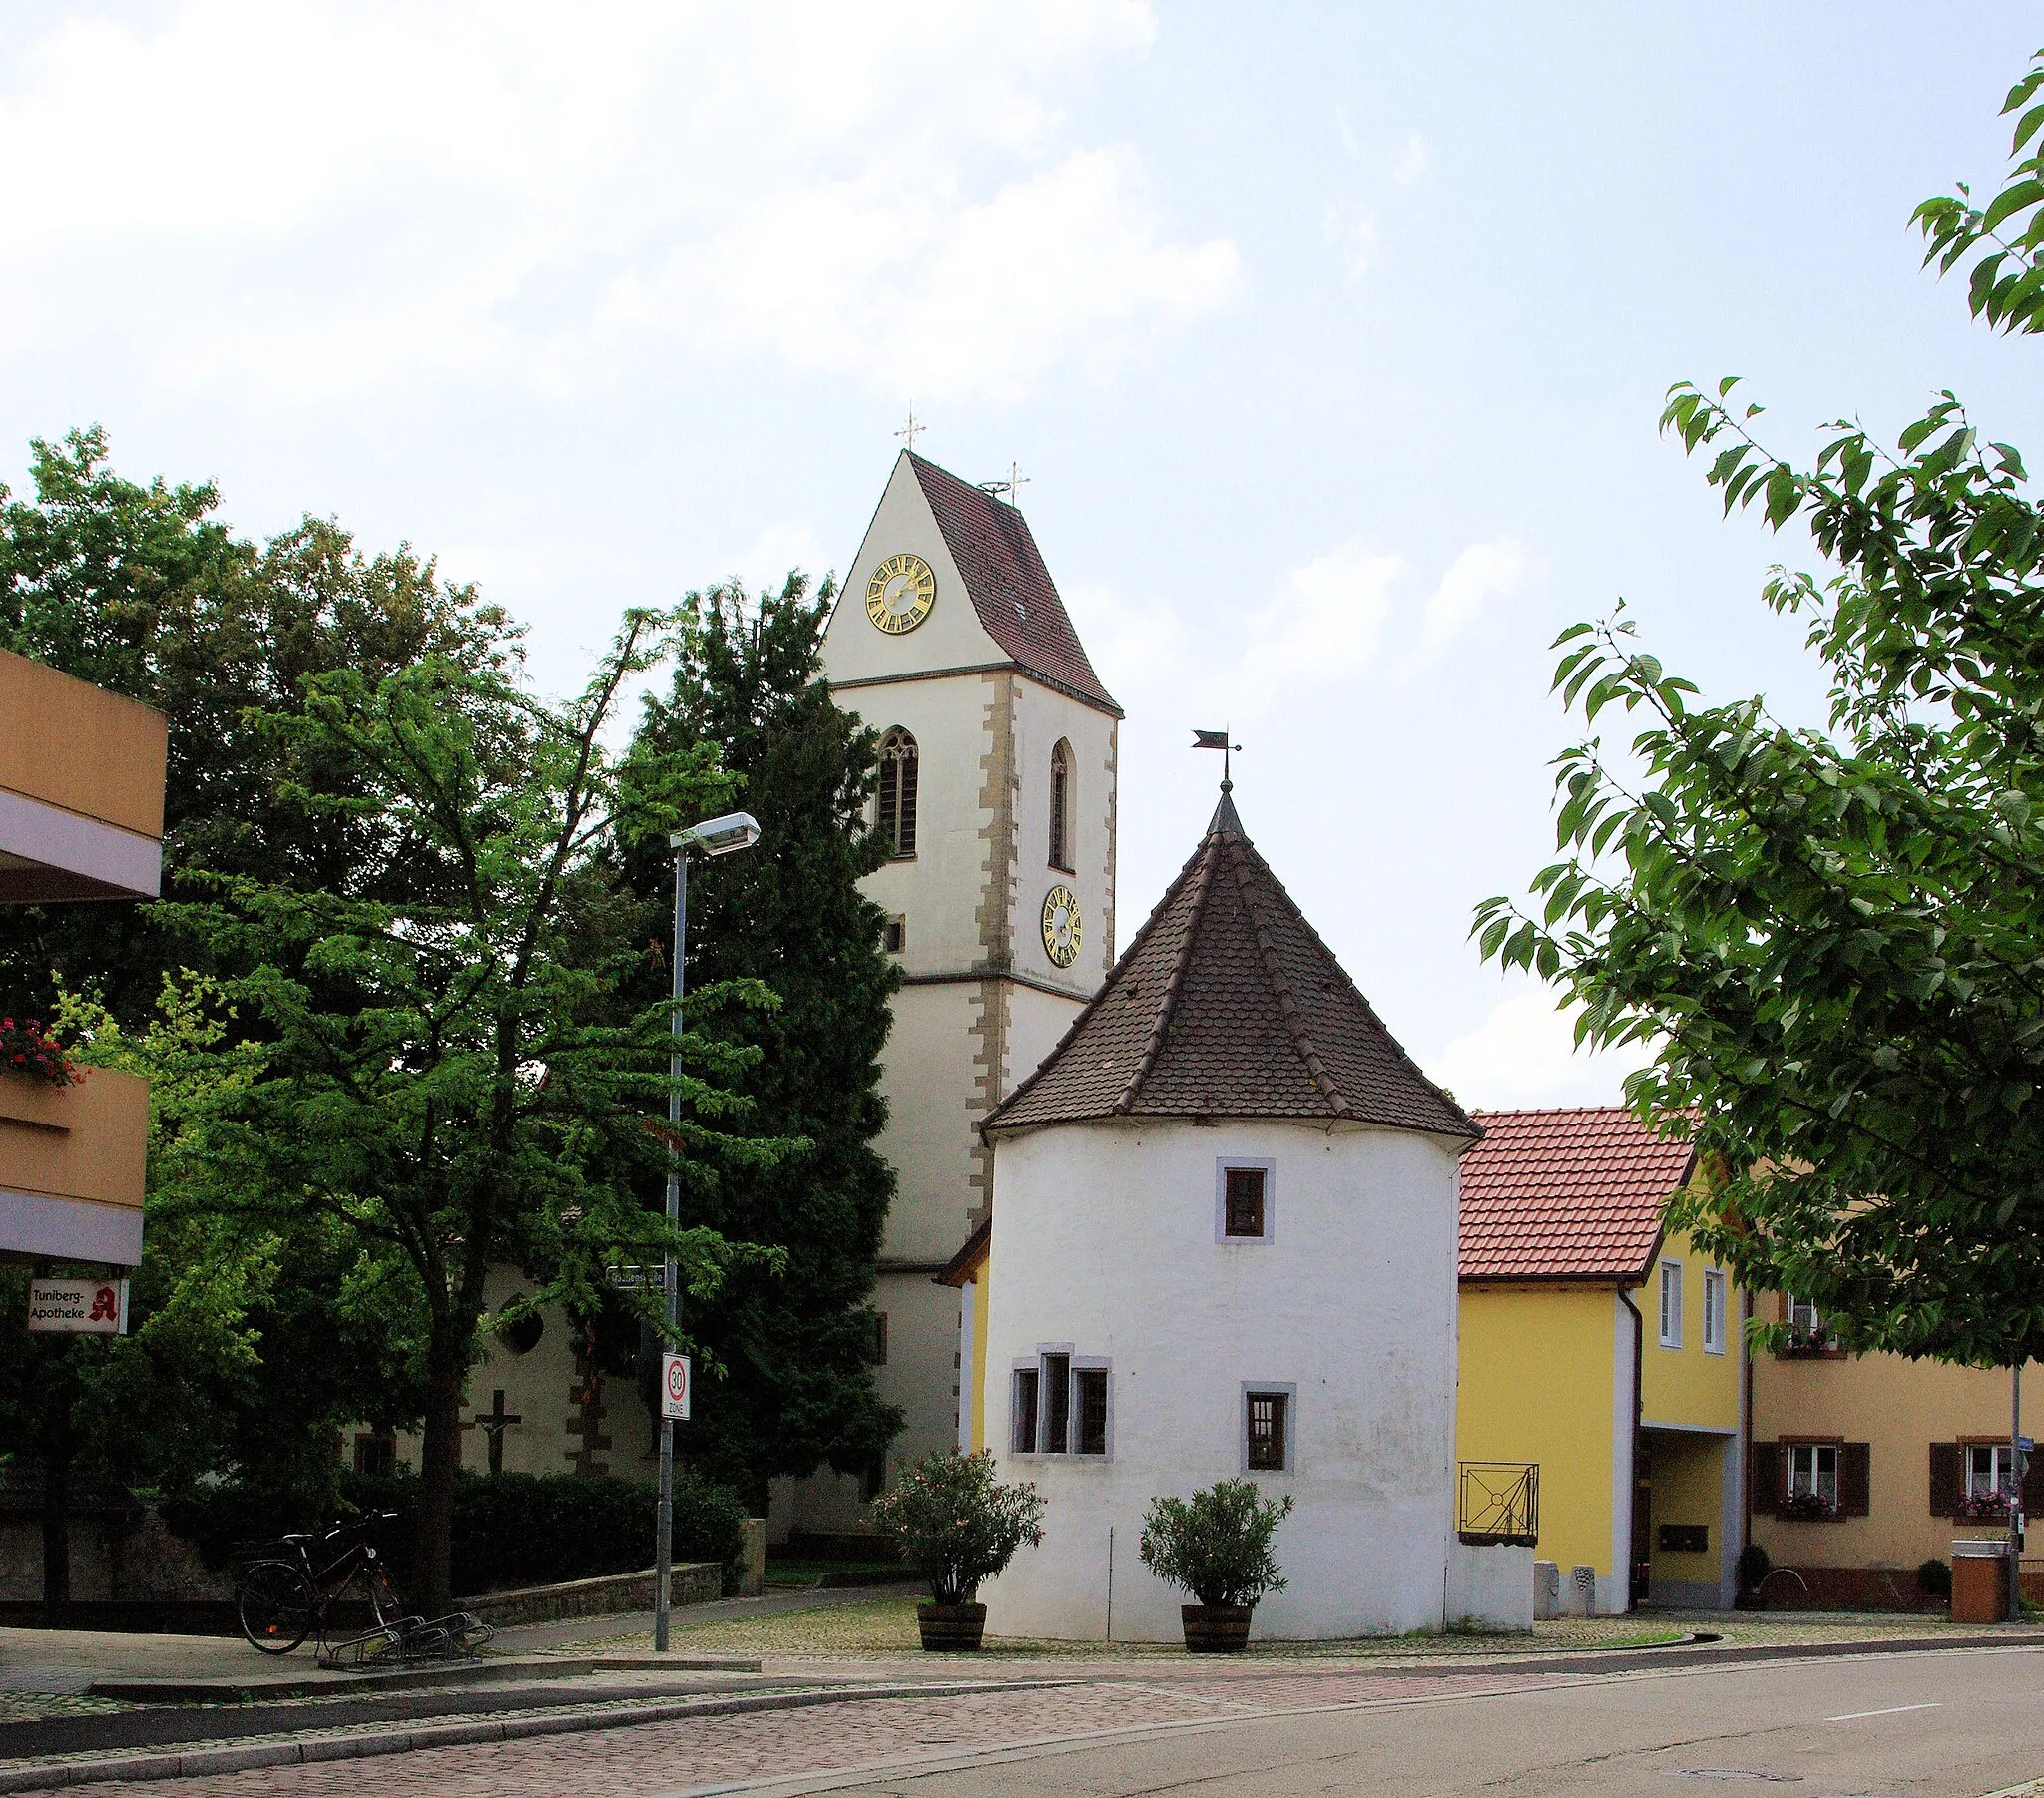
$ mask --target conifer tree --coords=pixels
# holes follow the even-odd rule
[[[822,1465],[862,1474],[878,1462],[902,1420],[876,1393],[877,1318],[871,1304],[876,1256],[895,1178],[874,1144],[886,1117],[877,1079],[897,974],[881,950],[882,915],[856,886],[885,856],[866,814],[876,775],[877,737],[834,703],[821,676],[820,644],[832,594],[792,574],[778,592],[750,597],[734,583],[688,597],[693,618],[668,696],[648,700],[636,754],[672,754],[712,744],[764,834],[751,853],[695,864],[689,888],[689,984],[757,978],[779,997],[777,1009],[733,1015],[733,1027],[764,1055],[737,1080],[763,1126],[814,1146],[774,1166],[728,1169],[690,1197],[695,1221],[728,1237],[784,1250],[784,1270],[741,1267],[685,1327],[722,1361],[721,1376],[704,1381],[682,1443],[694,1466],[763,1504],[771,1477],[808,1475]],[[672,900],[672,863],[642,850],[632,877],[641,897]]]

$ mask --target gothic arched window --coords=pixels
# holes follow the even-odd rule
[[[896,859],[915,856],[918,776],[918,749],[912,734],[896,726],[885,733],[881,742],[877,815],[877,826]]]
[[[1049,860],[1050,865],[1065,872],[1073,871],[1072,849],[1074,832],[1072,826],[1073,805],[1072,754],[1068,741],[1060,740],[1052,751],[1050,771]]]

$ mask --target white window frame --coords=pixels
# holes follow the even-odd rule
[[[1274,1157],[1224,1156],[1215,1160],[1215,1241],[1221,1246],[1244,1247],[1268,1245],[1275,1242],[1277,1201],[1276,1165]],[[1234,1170],[1262,1170],[1264,1174],[1263,1233],[1257,1236],[1233,1235],[1227,1231],[1227,1176]]]
[[[1838,1479],[1841,1456],[1840,1445],[1834,1442],[1798,1442],[1784,1445],[1786,1490],[1789,1497],[1802,1493],[1816,1493],[1834,1513],[1838,1508]],[[1827,1456],[1829,1461],[1828,1470],[1823,1463]],[[1798,1460],[1806,1465],[1799,1469]]]
[[[1729,1289],[1728,1275],[1723,1269],[1705,1269],[1703,1285],[1703,1352],[1721,1356],[1727,1353],[1727,1332]]]
[[[1032,1356],[1017,1356],[1011,1364],[1008,1436],[1012,1458],[1098,1466],[1113,1460],[1116,1401],[1111,1358],[1078,1354],[1070,1343],[1040,1343]],[[1105,1453],[1083,1453],[1073,1446],[1077,1439],[1079,1416],[1079,1373],[1096,1371],[1106,1375],[1107,1412]],[[1051,1378],[1048,1363],[1053,1356],[1066,1361],[1066,1449],[1054,1451],[1046,1447],[1050,1409]],[[1037,1403],[1033,1441],[1028,1448],[1017,1446],[1017,1375],[1026,1372],[1036,1375]]]
[[[1243,1474],[1294,1475],[1297,1471],[1299,1459],[1299,1424],[1298,1389],[1296,1383],[1278,1381],[1242,1381],[1238,1404],[1239,1459]],[[1250,1400],[1253,1395],[1282,1395],[1285,1399],[1285,1424],[1283,1446],[1283,1463],[1280,1469],[1250,1468]]]
[[[1683,1346],[1683,1302],[1684,1264],[1679,1260],[1664,1257],[1659,1263],[1659,1347],[1678,1350]]]
[[[1788,1307],[1788,1322],[1791,1332],[1800,1340],[1813,1340],[1820,1334],[1822,1327],[1821,1317],[1816,1307],[1807,1301],[1797,1299],[1790,1295]],[[1801,1320],[1806,1317],[1807,1323]]]
[[[1994,1496],[2009,1497],[2014,1489],[2010,1444],[2004,1441],[1991,1443],[1964,1443],[1964,1496],[1969,1499]],[[1976,1475],[1975,1456],[1985,1456],[1988,1462],[1987,1481],[1983,1485]]]

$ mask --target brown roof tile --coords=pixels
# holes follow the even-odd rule
[[[1226,791],[1203,841],[1058,1049],[983,1124],[988,1132],[1125,1115],[1345,1119],[1464,1137],[1481,1133],[1450,1097],[1426,1079],[1390,1035],[1246,836]]]
[[[1021,511],[913,453],[910,462],[982,624],[999,647],[1021,667],[1084,699],[1124,715],[1096,676]]]
[[[1694,1151],[1691,1143],[1655,1135],[1626,1108],[1608,1107],[1474,1113],[1484,1138],[1461,1156],[1460,1276],[1463,1280],[1592,1279],[1636,1283],[1645,1278],[1660,1240],[1665,1201],[1689,1177]]]

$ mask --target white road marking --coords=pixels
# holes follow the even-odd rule
[[[1941,1707],[1941,1702],[1927,1702],[1845,1714],[1826,1718],[1830,1723],[1903,1713]]]

